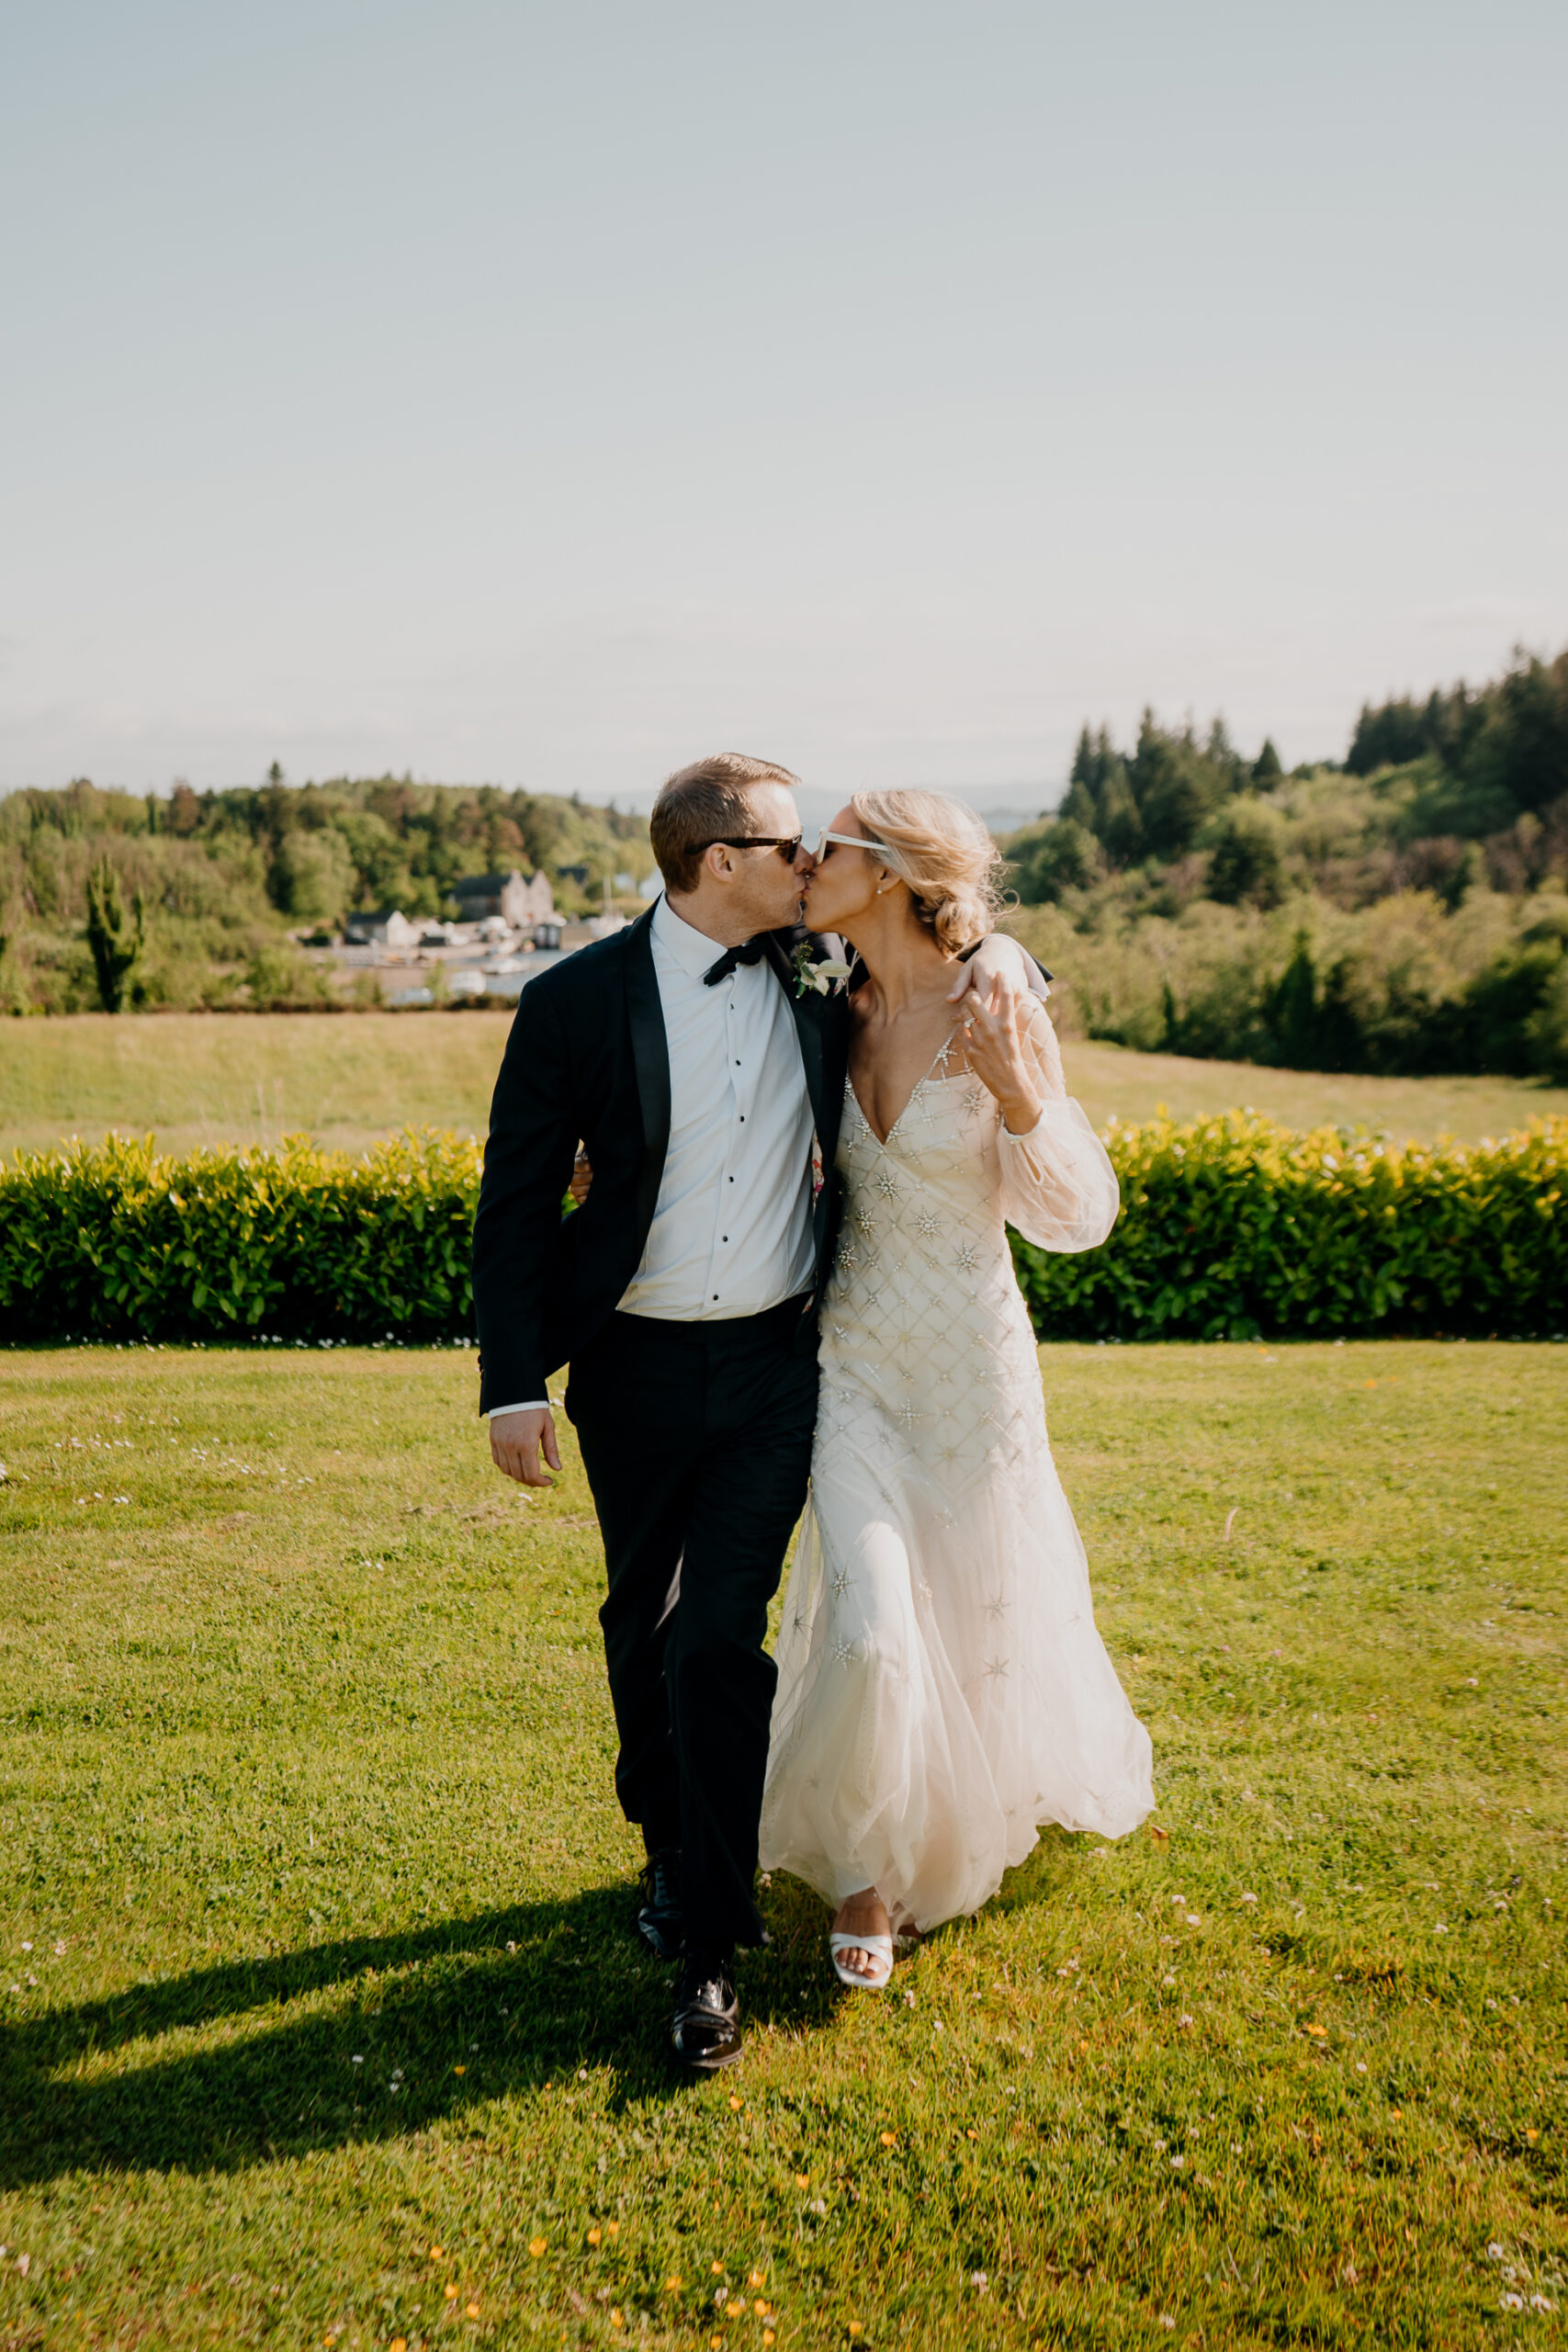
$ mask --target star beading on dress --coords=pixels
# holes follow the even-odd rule
[[[785,1612],[803,1595],[806,1627],[791,1656],[843,1669],[830,1675],[802,1663],[781,1676],[763,1817],[763,1865],[793,1871],[838,1902],[846,1884],[875,1887],[893,1915],[919,1925],[976,1911],[1032,1846],[1043,1820],[1120,1836],[1150,1808],[1148,1748],[1077,1590],[1084,1557],[1046,1440],[1036,1342],[1011,1265],[1008,1223],[1037,1247],[1088,1247],[1108,1228],[1116,1201],[1111,1167],[1077,1106],[1058,1101],[1026,1138],[1005,1134],[998,1102],[954,1055],[938,1059],[881,1144],[846,1086],[837,1167],[845,1187],[844,1225],[824,1324],[818,1453]],[[843,1571],[825,1562],[854,1561],[852,1592]]]

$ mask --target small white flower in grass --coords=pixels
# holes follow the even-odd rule
[[[1444,1935],[1449,1931],[1445,1923],[1439,1922],[1435,1925],[1433,1932],[1438,1935]]]
[[[1529,2297],[1529,2308],[1533,2311],[1543,2312],[1552,2312],[1556,2307],[1547,2297],[1538,2291]]]
[[[1258,1899],[1254,1893],[1244,1893],[1240,1899],[1244,1904],[1256,1905]]]
[[[827,2210],[826,2200],[820,2198],[810,2201],[809,2210],[819,2216],[825,2216]]]
[[[19,2274],[25,2278],[28,2275],[30,2268],[30,2256],[25,2253],[17,2256],[16,2259],[16,2267]]]
[[[1173,1988],[1177,1983],[1177,1979],[1174,1974],[1167,1973],[1162,1980],[1165,1986]]]
[[[1173,2169],[1185,2169],[1186,2158],[1184,2154],[1178,2154],[1170,2158],[1170,2165]]]
[[[361,2066],[364,2063],[364,2059],[362,2054],[355,2054],[351,2057],[350,2064],[355,2066]]]
[[[33,1949],[33,1945],[31,1941],[22,1941],[20,1949],[25,1951],[29,1951]]]
[[[1191,2028],[1194,2023],[1193,2018],[1188,2014],[1183,2014],[1178,2018],[1177,2021],[1179,2028]]]
[[[1243,2152],[1242,2143],[1232,2143],[1231,2144],[1231,2152],[1235,2154],[1241,2154]]]
[[[970,2284],[976,2293],[983,2295],[988,2291],[988,2275],[980,2269],[971,2273]]]
[[[1496,2261],[1501,2261],[1505,2255],[1505,2247],[1499,2242],[1489,2242],[1486,2251],[1488,2258]]]
[[[1190,1913],[1186,1915],[1186,1924],[1190,1928],[1196,1928],[1201,1925],[1200,1915]]]
[[[1368,2072],[1368,2066],[1366,2062],[1357,2061],[1355,2069],[1358,2073],[1363,2075]]]
[[[1499,2300],[1503,2310],[1518,2311],[1524,2309],[1524,2298],[1517,2291],[1505,2291]]]
[[[67,1946],[65,1939],[61,1939],[56,1941],[54,1948],[55,1956],[62,1956],[66,1953]]]
[[[1173,2331],[1176,2325],[1176,2321],[1173,2315],[1162,2313],[1159,2319],[1159,2324],[1163,2329]]]

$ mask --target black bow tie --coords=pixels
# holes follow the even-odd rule
[[[742,944],[727,949],[703,975],[705,986],[713,987],[728,978],[738,967],[758,964],[765,954],[766,937],[764,933],[757,935]]]

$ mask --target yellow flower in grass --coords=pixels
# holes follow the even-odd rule
[[[445,2289],[446,2299],[449,2301],[456,2301],[459,2292],[458,2288],[455,2282],[448,2282]]]
[[[602,2241],[602,2233],[599,2227],[595,2226],[587,2231],[587,2244],[592,2247],[598,2247]]]
[[[542,2257],[547,2250],[547,2239],[540,2234],[530,2241],[528,2251],[535,2259]]]

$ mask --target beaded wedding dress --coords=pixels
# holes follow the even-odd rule
[[[1078,1104],[1052,1093],[1037,1127],[1021,1139],[1006,1134],[997,1102],[950,1041],[882,1144],[848,1088],[838,1159],[847,1193],[839,1261],[821,1311],[821,1388],[808,1503],[785,1596],[761,1841],[763,1867],[792,1871],[832,1902],[874,1885],[898,1928],[974,1913],[1031,1849],[1043,1822],[1117,1837],[1134,1828],[1153,1806],[1150,1739],[1128,1703],[1094,1624],[1086,1555],[1050,1453],[1034,1338],[1014,1273],[1003,1224],[1046,1250],[1086,1250],[1107,1238],[1120,1204],[1115,1173]]]

